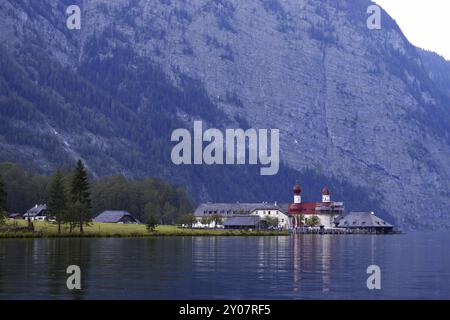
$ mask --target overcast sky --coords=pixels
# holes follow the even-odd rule
[[[389,13],[397,22],[405,35],[411,43],[419,47],[436,52],[443,56],[450,61],[450,0],[373,0]]]

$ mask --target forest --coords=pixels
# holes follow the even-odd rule
[[[159,224],[173,224],[179,217],[192,212],[193,208],[193,203],[184,188],[171,185],[160,179],[154,178],[147,178],[136,180],[128,179],[121,175],[107,176],[97,179],[90,178],[88,173],[88,183],[89,209],[87,213],[87,219],[92,218],[106,210],[126,210],[141,221],[147,221],[149,216],[155,217]],[[0,163],[0,175],[5,196],[4,209],[10,213],[24,213],[36,204],[48,204],[52,197],[52,186],[57,178],[57,175],[61,175],[63,186],[70,198],[70,192],[73,188],[73,176],[77,169],[69,168],[56,171],[52,176],[38,174],[32,171],[24,169],[20,166],[12,163]]]

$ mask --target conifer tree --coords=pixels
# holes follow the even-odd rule
[[[81,160],[80,159],[77,163],[74,171],[72,177],[70,193],[71,199],[71,207],[70,211],[71,221],[76,221],[79,225],[80,229],[80,233],[83,233],[83,226],[89,222],[91,218],[90,213],[91,209],[91,205],[90,194],[89,189],[90,189],[87,172]]]
[[[49,193],[48,210],[51,215],[54,216],[58,224],[58,233],[61,233],[61,224],[66,222],[67,216],[68,204],[67,193],[64,181],[64,176],[62,170],[57,170],[54,174],[51,181]]]

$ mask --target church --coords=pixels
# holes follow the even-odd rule
[[[297,183],[293,188],[294,198],[294,202],[289,205],[288,210],[288,215],[290,219],[291,225],[294,229],[308,224],[308,220],[316,216],[319,220],[318,226],[326,229],[335,227],[335,223],[339,217],[341,217],[344,213],[344,207],[343,202],[339,202],[331,201],[330,192],[326,185],[322,190],[322,202],[302,202],[301,189],[300,185]]]
[[[327,229],[334,228],[337,221],[344,213],[344,207],[343,202],[337,202],[331,201],[329,188],[325,186],[322,190],[322,202],[302,202],[301,189],[300,185],[296,184],[293,189],[294,196],[293,203],[275,203],[271,204],[266,202],[260,203],[203,203],[198,206],[194,213],[197,221],[194,226],[199,228],[206,227],[216,227],[215,222],[204,223],[206,217],[214,215],[220,216],[224,222],[231,217],[246,215],[254,215],[259,216],[262,221],[270,217],[277,219],[279,228],[284,229],[296,229],[306,225],[310,225],[311,219],[317,220],[314,226]]]

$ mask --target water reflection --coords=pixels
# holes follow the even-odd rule
[[[0,240],[0,299],[26,299],[30,298],[49,299],[238,299],[315,299],[450,298],[450,262],[445,245],[450,239],[450,235],[433,233],[392,236],[367,236],[301,235],[273,237],[177,237],[137,239],[62,239]],[[366,286],[366,268],[371,264],[380,265],[382,272],[382,291],[369,291]],[[69,291],[66,286],[66,268],[72,264],[81,266],[82,276],[82,291]]]
[[[339,251],[332,251],[331,246],[333,237],[327,235],[318,237],[314,235],[296,235],[291,238],[293,245],[293,257],[292,261],[293,265],[293,291],[296,292],[302,291],[302,284],[308,288],[304,289],[310,291],[310,290],[326,292],[330,292],[330,284],[332,272],[331,263],[333,259],[331,254],[339,255]]]
[[[89,282],[83,280],[89,277],[90,265],[91,241],[83,239],[37,239],[33,240],[2,240],[0,244],[0,290],[3,298],[26,296],[39,296],[51,298],[64,296],[75,299],[81,299],[89,288]],[[79,265],[82,271],[82,290],[71,291],[67,289],[66,283],[67,277],[66,270],[69,265]]]

